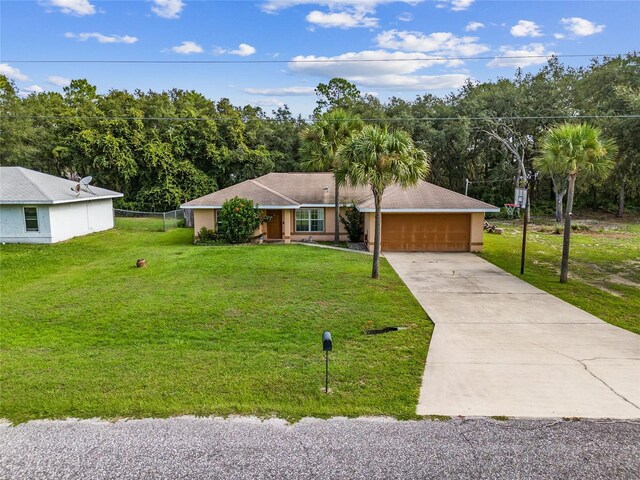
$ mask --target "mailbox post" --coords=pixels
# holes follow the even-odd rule
[[[325,365],[326,374],[325,377],[325,393],[328,393],[328,373],[329,355],[329,351],[332,351],[333,346],[332,341],[331,333],[328,331],[324,331],[322,336],[323,350],[325,353],[326,360]]]

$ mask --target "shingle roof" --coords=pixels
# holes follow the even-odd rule
[[[0,204],[52,204],[122,197],[124,194],[91,185],[89,192],[81,189],[79,194],[72,190],[77,186],[77,182],[72,181],[21,167],[0,167]]]
[[[437,211],[462,210],[495,211],[499,209],[492,205],[427,182],[421,181],[414,187],[403,189],[396,185],[385,190],[382,200],[381,208],[383,212],[390,210]],[[367,199],[361,201],[358,205],[359,211],[375,211],[374,197],[370,194]]]
[[[196,199],[186,203],[183,207],[198,207],[203,206],[212,207],[219,207],[227,200],[236,197],[247,198],[262,206],[287,207],[299,207],[299,203],[292,199],[260,183],[258,180],[249,180]]]
[[[334,202],[334,182],[332,173],[270,173],[254,180],[249,180],[188,202],[182,206],[188,208],[218,208],[227,200],[236,196],[251,199],[262,207],[297,208],[301,206],[321,205],[332,206]],[[457,210],[474,211],[497,211],[499,208],[427,182],[422,181],[414,187],[403,189],[398,186],[392,186],[386,189],[383,196],[382,207],[383,211],[453,211]],[[354,202],[360,211],[374,211],[374,203],[369,187],[355,187],[346,185],[340,188],[340,202],[344,204]]]

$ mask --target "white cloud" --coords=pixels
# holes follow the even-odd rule
[[[397,16],[397,19],[400,21],[405,22],[409,22],[413,20],[413,14],[409,12],[402,12],[401,14]]]
[[[373,10],[379,5],[397,3],[405,3],[413,6],[423,2],[425,0],[266,0],[262,5],[262,10],[268,13],[274,13],[278,11],[292,7],[304,5],[318,5],[334,9],[357,8],[361,8]],[[453,0],[456,1],[474,1],[472,0]]]
[[[554,35],[553,35],[555,39],[562,39],[566,38],[566,35],[561,33],[554,33]]]
[[[468,9],[476,0],[438,0],[437,8],[445,8],[450,7],[450,10],[455,11],[463,11]]]
[[[362,77],[354,76],[348,79],[359,85],[380,88],[391,88],[397,90],[438,90],[449,89],[453,90],[462,87],[469,77],[463,74],[425,75],[405,75],[389,74],[375,77],[364,76]]]
[[[79,16],[92,15],[96,13],[95,6],[90,3],[89,0],[49,0],[42,3],[48,7],[57,7],[62,13],[72,15]]]
[[[122,36],[118,35],[105,35],[97,32],[85,33],[80,33],[76,34],[71,32],[64,33],[64,38],[76,39],[80,41],[86,41],[90,39],[96,39],[100,43],[117,43],[132,44],[137,42],[139,38],[132,36],[126,35]]]
[[[44,92],[44,89],[40,86],[35,84],[28,87],[21,89],[27,91],[31,93],[40,93]]]
[[[565,27],[565,29],[574,35],[579,36],[588,36],[593,35],[599,33],[603,31],[606,25],[598,25],[588,20],[578,17],[571,17],[569,18],[562,18],[561,22]]]
[[[250,102],[253,106],[266,107],[276,107],[280,108],[285,106],[285,103],[281,100],[277,98],[273,97],[271,98],[266,98],[254,101],[255,102]]]
[[[515,37],[538,37],[542,36],[539,25],[532,21],[526,20],[520,20],[517,24],[512,26],[510,30],[511,34]]]
[[[153,13],[163,18],[170,19],[175,19],[179,18],[181,13],[185,6],[184,0],[153,0],[154,5],[151,9]]]
[[[545,64],[554,53],[546,50],[544,45],[540,43],[534,43],[520,47],[504,46],[500,48],[500,55],[503,57],[512,57],[510,58],[495,58],[486,65],[490,67],[525,67],[533,65],[538,65]]]
[[[245,43],[241,43],[237,49],[231,50],[218,47],[218,48],[214,49],[214,54],[219,55],[227,54],[240,56],[244,57],[252,55],[256,53],[256,48],[250,45]]]
[[[468,76],[461,74],[433,75],[410,75],[419,70],[435,65],[450,64],[443,60],[434,60],[432,56],[421,53],[389,52],[383,50],[371,51],[351,52],[331,57],[313,56],[315,55],[294,57],[288,67],[291,72],[328,78],[340,77],[364,86],[378,88],[393,88],[407,90],[455,89],[464,84]],[[399,61],[385,61],[387,60],[401,60]]]
[[[187,55],[191,54],[200,53],[204,51],[200,45],[195,42],[191,41],[183,41],[180,45],[172,47],[169,49],[175,53]]]
[[[242,43],[241,43],[238,48],[239,49],[229,51],[228,53],[234,55],[243,56],[243,57],[252,55],[256,53],[256,48],[248,44]]]
[[[38,85],[33,84],[35,85],[27,86],[29,87],[20,88],[17,94],[20,98],[25,98],[34,93],[39,93],[44,92],[44,89]]]
[[[362,9],[356,9],[352,11],[345,11],[329,13],[325,13],[317,10],[310,12],[306,17],[306,21],[316,26],[324,28],[340,28],[344,29],[353,28],[372,28],[378,26],[378,18],[368,16],[370,12]]]
[[[21,72],[18,68],[12,67],[8,64],[4,63],[0,63],[0,75],[3,75],[10,79],[20,81],[25,81],[29,80],[29,77]]]
[[[469,31],[471,32],[476,31],[480,29],[485,28],[485,25],[481,22],[475,21],[471,21],[466,25],[465,30],[465,31]]]
[[[490,48],[485,45],[477,43],[478,37],[460,37],[448,32],[437,32],[427,35],[420,32],[391,30],[380,33],[376,38],[377,45],[383,48],[413,52],[427,52],[434,53],[438,55],[463,56],[471,56],[488,51]]]
[[[312,87],[296,86],[291,87],[271,88],[245,88],[243,92],[255,95],[278,96],[295,96],[314,95],[316,90]]]
[[[288,65],[289,70],[296,73],[310,74],[329,78],[336,77],[348,78],[355,76],[374,76],[390,74],[408,74],[429,66],[447,64],[445,60],[434,60],[432,56],[421,53],[389,52],[382,50],[370,51],[351,52],[331,57],[310,55],[293,57]]]
[[[48,82],[51,84],[59,86],[67,86],[71,83],[71,79],[65,77],[54,75],[47,77]]]

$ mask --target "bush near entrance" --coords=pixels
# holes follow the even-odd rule
[[[345,215],[340,217],[340,219],[348,233],[349,239],[352,242],[361,242],[364,232],[364,222],[362,213],[357,210],[355,203],[353,203],[345,209]]]
[[[238,197],[225,201],[218,213],[218,232],[221,238],[230,244],[247,243],[254,237],[254,232],[258,229],[262,221],[261,213],[257,205],[253,201]]]

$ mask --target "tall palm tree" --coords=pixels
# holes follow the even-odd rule
[[[568,280],[568,266],[572,213],[576,179],[579,173],[598,178],[605,178],[613,167],[612,157],[617,153],[615,142],[602,138],[601,129],[585,124],[574,125],[567,123],[549,129],[544,138],[541,150],[541,155],[534,160],[534,165],[540,170],[552,174],[563,172],[567,175],[567,194],[560,281],[565,284]]]
[[[330,171],[334,173],[334,204],[335,208],[334,243],[339,244],[340,210],[339,184],[335,181],[335,173],[339,166],[338,150],[351,136],[355,132],[360,130],[363,124],[360,118],[341,109],[335,109],[319,116],[314,124],[304,129],[301,133],[301,153],[303,160],[301,167],[305,170],[318,171]]]
[[[355,186],[370,186],[373,195],[375,208],[375,227],[372,278],[377,279],[379,275],[379,262],[381,242],[381,202],[385,190],[389,185],[397,184],[404,188],[416,185],[429,171],[428,156],[424,151],[416,147],[408,132],[397,130],[389,130],[386,126],[368,125],[355,135],[340,149],[341,165],[335,175],[339,184],[348,183]]]

